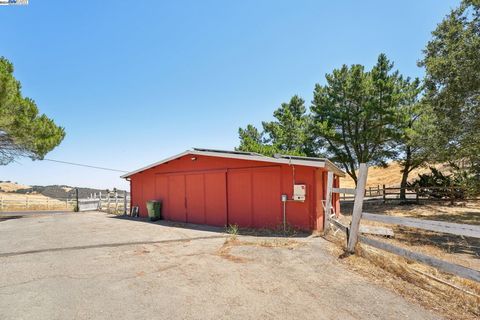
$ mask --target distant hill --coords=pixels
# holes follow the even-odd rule
[[[7,181],[2,181],[0,184],[0,191],[3,192],[21,194],[42,195],[51,198],[60,199],[71,198],[75,198],[75,187],[64,185],[35,186],[30,186],[19,184],[13,182]],[[79,195],[80,198],[84,198],[88,197],[91,193],[100,193],[98,192],[106,193],[105,188],[104,190],[92,188],[82,187],[78,187]],[[124,194],[125,190],[116,189],[120,194]]]

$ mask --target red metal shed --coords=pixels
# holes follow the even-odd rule
[[[334,171],[334,186],[339,187],[339,177],[344,176],[344,172],[326,159],[278,155],[274,157],[267,157],[255,153],[206,149],[193,149],[129,173],[121,177],[130,180],[131,192],[131,205],[139,207],[140,216],[147,217],[146,200],[163,200],[163,217],[168,220],[217,226],[223,226],[235,224],[241,227],[260,228],[275,228],[283,225],[284,209],[282,195],[284,195],[286,224],[304,230],[323,230],[324,216],[322,201],[325,197],[327,171]],[[334,210],[339,211],[339,197],[334,195],[333,202]]]

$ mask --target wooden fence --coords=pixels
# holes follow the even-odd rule
[[[23,196],[15,195],[15,197],[0,195],[0,212],[13,211],[74,211],[77,207],[80,211],[97,210],[116,214],[129,212],[130,208],[130,198],[128,194],[116,192],[102,193],[97,194],[92,194],[86,198],[52,198],[27,195]]]
[[[76,205],[76,199],[60,199],[33,197],[29,196],[21,197],[9,198],[0,196],[0,212],[5,211],[25,211],[58,210],[62,210],[73,211]]]
[[[357,189],[344,189],[334,188],[329,181],[327,188],[327,199],[331,199],[331,194],[343,192],[355,195],[352,218],[350,226],[345,226],[336,219],[336,215],[332,213],[328,203],[325,207],[325,215],[327,219],[326,231],[328,226],[332,225],[346,233],[347,237],[347,249],[350,253],[354,253],[356,245],[359,242],[401,256],[410,260],[416,261],[433,267],[445,272],[450,273],[468,279],[480,282],[480,271],[469,268],[456,264],[441,260],[431,256],[399,247],[389,243],[361,235],[361,231],[360,226],[362,219],[365,220],[399,225],[461,236],[480,238],[480,226],[474,225],[452,223],[440,221],[428,220],[372,214],[363,212],[363,206],[368,169],[365,164],[361,164],[357,186]]]
[[[130,197],[128,194],[124,193],[121,194],[117,192],[103,193],[100,192],[99,194],[94,194],[90,195],[87,199],[83,199],[85,203],[92,203],[92,202],[96,204],[97,210],[117,214],[127,214],[130,210]],[[79,207],[80,211],[82,211],[81,206]],[[92,207],[88,206],[89,210]]]
[[[385,203],[390,202],[397,202],[401,200],[400,196],[403,189],[405,192],[405,199],[403,201],[419,203],[424,202],[429,202],[448,201],[453,204],[456,200],[475,201],[480,200],[479,198],[469,197],[468,198],[467,193],[464,189],[457,187],[419,187],[414,189],[407,187],[404,188],[400,187],[386,187],[386,185],[369,186],[365,188],[364,194],[365,200],[372,202],[376,201]],[[339,193],[341,201],[354,201],[355,197],[355,193],[350,192],[346,192],[346,190],[353,190],[355,189],[341,188],[337,188],[337,193]]]

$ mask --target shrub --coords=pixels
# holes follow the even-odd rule
[[[410,190],[415,190],[420,196],[438,199],[446,198],[465,199],[467,194],[465,188],[460,182],[460,178],[453,175],[446,175],[439,170],[433,167],[430,167],[430,173],[423,174],[419,174],[419,178],[407,184],[407,188]]]

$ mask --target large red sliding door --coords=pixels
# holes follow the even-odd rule
[[[228,171],[228,224],[235,224],[241,227],[255,227],[259,228],[266,227],[278,227],[282,222],[281,199],[281,194],[280,187],[281,183],[280,168],[276,167],[267,167],[243,169],[232,169]]]
[[[199,224],[204,224],[216,226],[223,226],[227,225],[226,174],[224,170],[220,172],[194,173],[169,175],[167,174],[160,174],[156,176],[155,183],[155,198],[163,201],[163,215],[165,219],[169,220]]]
[[[228,224],[235,224],[241,227],[273,228],[279,226],[282,222],[281,199],[281,178],[279,166],[228,170],[228,174],[224,171],[194,173],[158,175],[155,180],[155,198],[159,199],[164,201],[164,217],[169,220],[199,224],[205,224],[217,226],[224,226]]]

